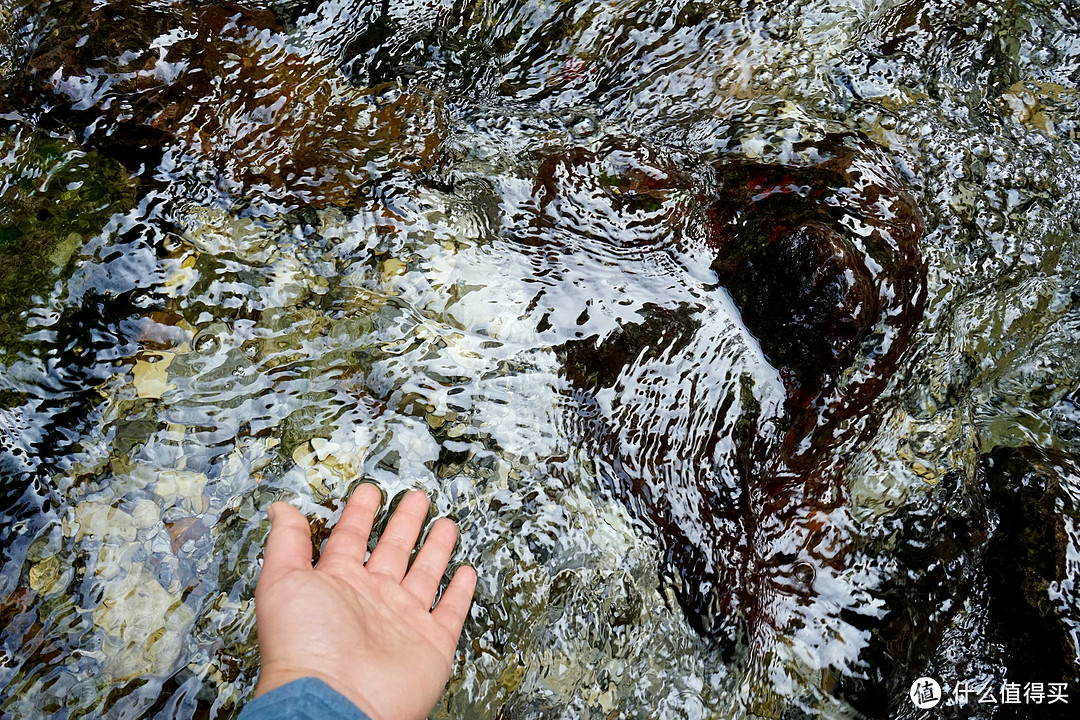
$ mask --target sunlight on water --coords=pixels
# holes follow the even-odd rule
[[[913,679],[1064,682],[1080,698],[1080,602],[1077,598],[1080,424],[1080,180],[1080,15],[1069,1],[807,0],[785,3],[612,0],[307,1],[17,0],[0,19],[0,717],[235,717],[257,679],[253,594],[272,500],[293,501],[324,535],[358,481],[376,481],[389,498],[418,486],[462,527],[456,560],[476,566],[480,583],[447,692],[433,716],[491,718],[917,717],[906,695]]]

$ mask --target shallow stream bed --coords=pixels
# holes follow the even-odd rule
[[[272,500],[293,501],[324,535],[357,482],[375,481],[389,497],[422,487],[463,532],[455,560],[476,566],[480,585],[438,718],[1072,717],[1080,689],[1080,172],[1080,6],[1070,0],[794,0],[790,2],[611,0],[16,0],[0,8],[0,718],[231,718],[251,695],[258,670],[252,595]],[[944,700],[930,715],[916,709],[907,691],[921,675],[942,683]],[[855,320],[815,312],[836,291]],[[968,685],[996,692],[993,703],[958,702]]]

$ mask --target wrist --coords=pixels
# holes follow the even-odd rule
[[[376,713],[367,701],[345,682],[333,675],[320,670],[298,666],[283,666],[263,665],[253,696],[257,698],[298,680],[309,679],[319,680],[350,702],[371,720],[383,720],[380,714]]]

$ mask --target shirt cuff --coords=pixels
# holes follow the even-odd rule
[[[289,682],[249,702],[239,716],[237,720],[371,720],[366,714],[360,710],[349,700],[321,680],[314,678],[303,678]]]

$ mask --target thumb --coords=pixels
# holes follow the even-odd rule
[[[295,570],[312,570],[312,544],[310,527],[308,521],[297,509],[285,502],[274,502],[267,511],[271,521],[271,529],[267,538],[264,563],[257,585],[273,584],[281,577]]]

